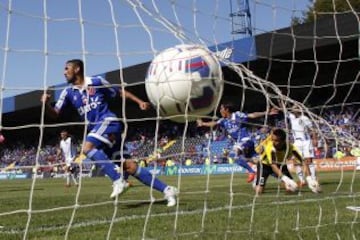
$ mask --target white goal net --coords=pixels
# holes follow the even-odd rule
[[[65,0],[61,1],[33,0],[0,0],[0,112],[0,239],[359,239],[360,186],[359,181],[360,159],[360,145],[359,20],[360,2],[355,0],[288,0],[141,0],[99,1]],[[114,200],[109,198],[112,188],[110,179],[86,157],[82,151],[89,123],[78,119],[77,112],[70,108],[66,109],[57,120],[50,119],[40,99],[45,92],[50,94],[50,104],[54,105],[67,84],[64,76],[66,60],[82,59],[86,76],[102,76],[112,85],[128,91],[148,102],[145,81],[151,61],[164,49],[186,44],[192,44],[205,47],[221,64],[224,85],[214,110],[206,115],[192,116],[188,114],[193,103],[182,103],[186,110],[181,123],[173,121],[171,116],[162,116],[156,105],[147,111],[140,111],[135,103],[122,97],[110,101],[109,106],[123,124],[123,130],[120,155],[128,157],[155,176],[179,190],[175,207],[167,207],[163,194],[144,185],[133,176],[128,179],[130,186],[127,192]],[[240,123],[242,128],[257,147],[275,127],[285,130],[289,142],[294,143],[307,135],[297,131],[291,116],[299,114],[298,128],[312,130],[310,171],[321,186],[321,193],[315,193],[300,184],[296,193],[289,193],[277,178],[270,176],[262,194],[255,194],[252,181],[247,182],[248,175],[257,165],[249,162],[250,169],[238,164],[237,157],[232,155],[234,143],[218,122],[209,128],[201,126],[193,118],[202,119],[202,123],[221,120],[220,109],[226,101],[236,105],[236,110],[248,116],[248,121]],[[74,139],[77,156],[73,165],[76,184],[69,180],[64,167],[64,159],[59,152],[60,132],[66,128]],[[295,181],[302,180],[293,159],[288,159],[288,168]],[[262,112],[266,113],[256,118],[249,117]]]

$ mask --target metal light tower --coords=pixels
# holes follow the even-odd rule
[[[250,13],[249,0],[229,0],[230,2],[230,15],[232,22],[232,32],[230,32],[234,35],[242,35],[242,37],[252,36],[251,15]]]

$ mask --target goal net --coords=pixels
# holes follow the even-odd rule
[[[0,239],[295,239],[357,239],[359,235],[360,188],[359,179],[360,162],[359,7],[358,1],[321,1],[293,0],[289,1],[243,0],[160,0],[83,1],[79,0],[47,1],[0,0],[0,61],[1,65],[0,138],[1,172]],[[130,189],[116,200],[110,199],[111,182],[91,161],[84,158],[81,147],[87,134],[86,127],[89,123],[78,120],[77,112],[70,108],[56,121],[47,117],[46,110],[40,99],[43,93],[49,93],[53,105],[67,85],[63,76],[65,62],[70,59],[84,60],[86,76],[102,76],[112,84],[128,91],[147,101],[145,80],[150,61],[163,50],[181,44],[193,44],[206,47],[221,64],[224,86],[215,108],[209,114],[189,117],[187,101],[183,124],[173,121],[171,116],[162,116],[156,105],[148,111],[140,111],[135,103],[121,98],[110,102],[110,107],[123,123],[124,128],[120,156],[129,156],[160,179],[179,190],[176,206],[168,208],[162,194],[142,184],[133,177],[129,177]],[[263,195],[255,194],[252,183],[247,183],[247,170],[233,161],[233,142],[229,140],[228,133],[219,127],[207,128],[197,126],[194,117],[207,122],[220,119],[220,105],[225,102],[236,104],[236,110],[248,114],[266,111],[265,115],[242,124],[257,146],[274,127],[284,129],[290,142],[299,140],[288,116],[295,111],[309,120],[314,138],[312,167],[323,191],[316,194],[305,186],[290,194],[276,177],[269,176]],[[61,129],[69,130],[77,146],[76,176],[78,184],[67,184],[63,158],[58,153]],[[297,168],[289,158],[288,167],[294,180],[298,181]],[[298,125],[305,126],[305,120]]]

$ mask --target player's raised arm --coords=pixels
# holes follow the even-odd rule
[[[44,93],[41,98],[40,101],[44,104],[45,108],[45,111],[46,115],[50,116],[50,117],[55,119],[59,116],[59,112],[54,108],[50,105],[49,100],[51,96],[52,95],[50,95],[46,93]]]
[[[275,109],[277,108],[272,108],[268,111],[261,112],[257,112],[249,113],[247,116],[252,119],[262,117],[268,115],[274,115],[279,113],[279,110]]]
[[[148,102],[143,101],[143,100],[136,96],[132,93],[128,91],[120,89],[119,92],[120,92],[120,96],[124,95],[126,99],[129,99],[138,104],[140,109],[143,110],[148,110],[150,107],[150,103]]]
[[[197,126],[200,127],[207,127],[211,128],[216,126],[217,125],[217,121],[213,121],[205,122],[200,119],[197,119]]]

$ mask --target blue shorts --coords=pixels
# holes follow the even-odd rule
[[[93,143],[96,147],[97,148],[109,147],[109,148],[113,147],[114,143],[115,142],[110,139],[110,134],[115,136],[115,140],[121,140],[122,124],[119,122],[117,118],[113,117],[107,117],[102,120],[102,121],[91,126],[91,130],[88,134],[86,138],[86,141]]]
[[[86,141],[93,143],[97,149],[102,149],[108,157],[112,160],[119,160],[121,155],[121,135],[123,128],[122,123],[117,119],[113,117],[108,117],[94,126],[87,136]],[[124,146],[123,153],[123,158],[130,158],[127,150]],[[109,139],[110,137],[111,135],[111,139]]]

